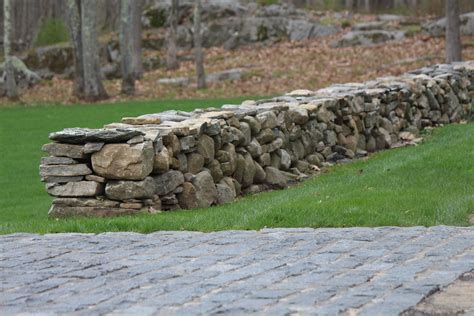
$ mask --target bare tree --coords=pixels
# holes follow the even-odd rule
[[[13,100],[17,100],[19,98],[17,86],[16,84],[15,73],[12,56],[11,55],[11,36],[12,30],[11,15],[12,13],[11,8],[11,4],[10,0],[4,0],[4,50],[5,61],[4,65],[5,79],[5,85],[6,95],[9,99]]]
[[[201,22],[201,0],[195,0],[194,13],[193,20],[194,18],[193,32],[194,48],[196,69],[197,79],[197,88],[202,89],[206,87],[205,72],[204,70],[202,45]]]
[[[143,71],[141,56],[141,20],[142,0],[121,0],[121,4],[120,35],[119,34],[120,40],[121,64],[122,70],[122,93],[129,95],[133,95],[135,92],[135,80],[141,78]]]
[[[74,57],[75,75],[74,94],[78,97],[90,101],[95,101],[107,98],[108,96],[103,86],[101,76],[99,54],[99,47],[97,31],[97,2],[94,0],[67,0],[67,9],[68,25],[70,30],[72,43],[74,48]]]
[[[449,63],[462,60],[461,46],[460,27],[460,16],[459,4],[458,0],[446,0],[445,12],[446,16],[446,62]]]
[[[79,2],[75,0],[67,0],[66,5],[66,17],[68,24],[72,44],[74,53],[74,85],[73,94],[78,97],[82,99],[84,92],[84,82],[83,59],[83,52],[81,30],[81,14],[80,9],[81,7]]]
[[[179,64],[177,58],[177,28],[178,24],[179,4],[179,0],[171,0],[171,8],[169,18],[169,22],[167,38],[167,54],[166,58],[167,68],[170,70],[174,70],[179,68]]]

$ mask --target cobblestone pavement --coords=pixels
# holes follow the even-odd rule
[[[474,268],[474,228],[457,228],[440,226],[429,228],[418,227],[406,228],[292,229],[271,229],[259,231],[228,231],[212,233],[182,232],[159,232],[146,235],[130,233],[32,235],[20,234],[0,236],[0,313],[6,315],[26,313],[95,315],[100,314],[135,315],[206,314],[249,314],[283,315],[290,313],[326,315],[342,314],[379,315],[396,315],[413,306],[438,289],[444,287]]]

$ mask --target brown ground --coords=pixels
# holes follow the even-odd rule
[[[194,66],[192,61],[182,62],[179,71],[168,71],[161,69],[147,73],[138,84],[139,93],[134,99],[208,98],[246,96],[266,96],[279,94],[296,89],[318,89],[334,83],[359,82],[382,76],[397,75],[426,65],[444,62],[444,38],[432,38],[418,32],[416,35],[399,42],[394,42],[368,47],[331,48],[329,44],[341,35],[328,38],[297,42],[284,42],[266,46],[249,46],[233,51],[227,51],[221,48],[212,48],[205,50],[205,68],[208,73],[234,68],[244,68],[248,72],[239,82],[220,82],[209,85],[207,89],[198,91],[193,86],[185,87],[174,87],[156,84],[158,78],[184,76],[193,76]],[[34,88],[23,93],[22,100],[25,104],[58,103],[78,103],[71,95],[72,86],[70,80],[56,79],[51,81],[45,81]],[[107,102],[113,102],[126,99],[119,95],[120,81],[106,81],[106,88],[111,97]],[[463,37],[463,56],[465,60],[474,60],[474,37]],[[0,104],[6,104],[6,99],[0,99]],[[183,52],[185,56],[192,52]]]
[[[416,306],[404,313],[403,316],[422,316],[435,315],[439,316],[464,315],[474,315],[474,270],[470,272],[463,275],[463,276],[447,287],[427,297]]]

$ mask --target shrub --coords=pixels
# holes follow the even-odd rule
[[[46,19],[42,24],[35,40],[34,45],[35,47],[51,45],[55,44],[69,41],[69,35],[67,27],[63,21],[59,19]]]

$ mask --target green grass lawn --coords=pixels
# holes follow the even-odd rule
[[[0,233],[27,232],[49,233],[54,232],[89,232],[122,231],[150,232],[158,230],[194,230],[207,231],[231,229],[259,229],[265,227],[334,227],[395,225],[400,226],[423,225],[469,225],[469,215],[474,213],[474,124],[452,125],[435,130],[423,145],[390,150],[374,154],[370,159],[356,161],[348,165],[336,166],[326,173],[286,190],[263,193],[243,198],[231,204],[204,209],[127,217],[96,219],[85,218],[62,220],[48,219],[47,214],[52,199],[46,194],[38,174],[39,159],[43,154],[39,148],[48,141],[48,133],[67,127],[99,127],[106,123],[117,121],[123,116],[130,116],[172,109],[190,110],[197,107],[217,106],[242,100],[191,100],[185,101],[127,103],[104,105],[49,106],[29,108],[25,107],[0,108]]]

